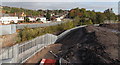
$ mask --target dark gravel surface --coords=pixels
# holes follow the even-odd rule
[[[62,44],[61,52],[57,54],[58,56],[62,57],[71,63],[73,63],[73,65],[101,65],[101,64],[104,65],[120,65],[119,63],[120,63],[118,48],[119,50],[118,42],[119,44],[119,33],[112,32],[112,30],[118,30],[118,26],[117,26],[118,24],[108,24],[104,25],[100,25],[99,27],[89,26],[88,26],[84,28],[80,28],[72,31],[64,37],[55,43],[59,43]]]

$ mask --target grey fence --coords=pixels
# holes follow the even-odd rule
[[[12,25],[0,25],[0,35],[3,35],[12,34],[16,32],[16,25],[14,24],[10,24]]]
[[[59,22],[54,22],[48,23],[36,24],[16,24],[16,28],[19,29],[24,29],[25,27],[30,28],[42,27],[51,26],[57,25],[62,23],[66,23],[62,21]]]
[[[3,63],[23,63],[24,62],[32,56],[35,55],[35,54],[46,46],[51,44],[55,44],[53,43],[57,40],[57,36],[51,34],[48,34],[41,36],[26,42],[19,44],[17,44],[11,47],[2,49],[2,52],[0,54],[0,61],[1,65]]]
[[[16,32],[16,29],[24,29],[25,27],[30,28],[42,27],[51,26],[57,25],[62,23],[66,23],[62,21],[58,22],[53,22],[49,23],[35,24],[18,24],[4,25],[0,25],[0,35],[3,35],[12,34]]]

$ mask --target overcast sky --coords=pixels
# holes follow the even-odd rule
[[[3,2],[118,2],[120,0],[0,0]]]
[[[73,8],[79,7],[80,8],[85,8],[89,10],[101,11],[102,12],[107,9],[109,8],[113,8],[114,11],[117,15],[118,13],[118,1],[120,0],[2,0],[1,5],[6,6],[16,7],[23,8],[31,9],[35,10],[42,9],[69,9],[69,10]]]

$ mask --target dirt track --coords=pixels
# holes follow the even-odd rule
[[[46,58],[51,59],[57,59],[50,53],[49,52],[49,51],[53,51],[56,55],[61,48],[61,44],[52,44],[48,46],[43,49],[32,57],[25,62],[27,64],[25,65],[30,65],[27,63],[33,63],[33,65],[35,65],[35,63],[37,63],[42,59],[48,59]]]

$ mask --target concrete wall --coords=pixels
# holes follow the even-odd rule
[[[36,24],[16,24],[16,28],[19,29],[24,29],[24,27],[30,28],[43,27],[56,25],[63,23],[66,23],[62,21],[58,22],[54,22],[48,23]]]
[[[12,34],[16,32],[16,29],[24,29],[25,27],[30,28],[42,27],[51,26],[57,25],[62,23],[66,23],[62,21],[58,22],[53,22],[49,23],[35,24],[18,24],[4,25],[0,25],[0,35],[3,35]]]
[[[0,25],[0,35],[3,35],[12,34],[16,32],[16,25],[14,24],[10,24],[12,25]]]

